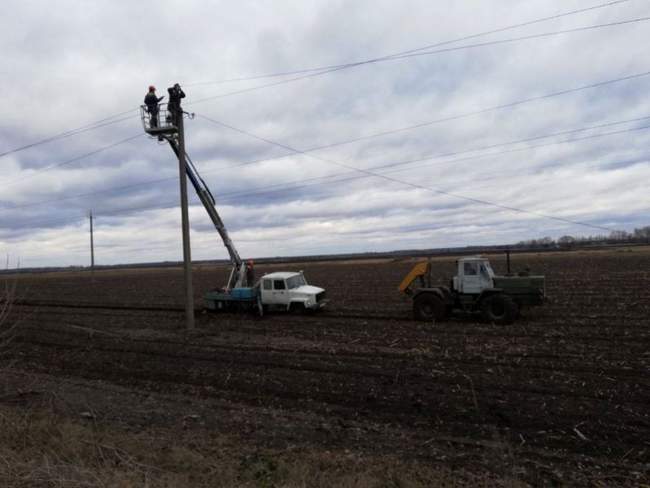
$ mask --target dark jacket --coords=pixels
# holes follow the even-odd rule
[[[147,107],[150,113],[158,112],[158,103],[165,97],[158,97],[152,92],[148,92],[144,99],[144,103]]]
[[[172,111],[180,109],[181,98],[185,98],[185,94],[179,86],[175,86],[168,88],[169,98],[168,105],[168,109]]]

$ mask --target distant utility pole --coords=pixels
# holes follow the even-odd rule
[[[92,210],[89,211],[90,231],[90,244],[91,266],[91,277],[93,281],[94,279],[94,249],[93,226],[93,217]]]
[[[187,329],[194,329],[195,324],[194,315],[194,302],[192,280],[191,256],[189,226],[187,187],[184,131],[183,112],[179,105],[177,116],[176,114],[178,132],[179,146],[178,156],[179,164],[180,188],[180,198],[182,217],[182,234],[183,246],[184,268],[184,277],[186,293],[186,325]]]

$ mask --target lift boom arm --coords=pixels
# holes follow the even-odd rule
[[[423,287],[425,283],[424,277],[429,275],[430,271],[430,264],[427,260],[416,264],[408,274],[402,281],[398,288],[401,293],[411,294],[412,292],[410,288],[414,281],[419,278]]]
[[[185,153],[186,163],[186,173],[188,177],[195,189],[197,194],[208,214],[220,236],[229,254],[231,263],[233,267],[226,288],[229,289],[245,286],[253,286],[246,283],[246,272],[243,262],[232,241],[224,224],[215,207],[215,200],[206,183],[200,176],[189,156]],[[174,138],[165,135],[164,137],[178,158],[179,150],[177,142]]]

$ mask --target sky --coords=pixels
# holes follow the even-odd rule
[[[515,243],[532,238],[602,234],[649,225],[650,64],[646,53],[650,34],[650,3],[646,0],[437,0],[168,1],[76,1],[4,0],[0,28],[0,74],[5,100],[0,121],[0,252],[9,267],[89,265],[89,211],[94,212],[96,264],[182,260],[178,164],[169,146],[145,135],[138,110],[150,83],[163,95],[177,81],[185,90],[184,109],[196,116],[185,120],[187,151],[216,198],[217,207],[242,257],[313,255]],[[190,186],[192,259],[227,259],[226,250]],[[404,52],[418,54],[324,72],[303,70],[375,59]]]

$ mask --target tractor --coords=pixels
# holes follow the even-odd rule
[[[430,261],[424,261],[417,264],[403,280],[399,287],[399,291],[412,297],[414,318],[423,321],[441,321],[455,313],[480,313],[487,322],[503,325],[512,324],[519,316],[520,310],[524,307],[540,305],[545,301],[545,277],[541,275],[530,275],[528,271],[521,272],[516,275],[510,272],[510,261],[508,252],[508,272],[504,277],[495,274],[487,258],[480,256],[463,257],[456,261],[457,273],[451,280],[450,286],[432,286],[431,267]]]

